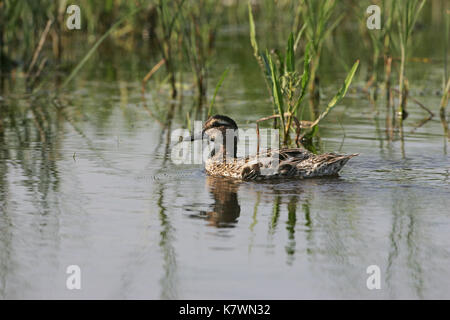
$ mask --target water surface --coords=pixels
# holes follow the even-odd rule
[[[319,152],[361,153],[359,157],[353,158],[337,178],[269,183],[235,182],[206,176],[200,165],[175,165],[170,158],[172,143],[168,143],[168,133],[185,125],[185,113],[196,108],[193,89],[186,85],[184,103],[171,102],[163,88],[152,85],[142,101],[140,82],[148,67],[139,56],[124,57],[120,50],[109,58],[101,53],[87,64],[86,70],[63,96],[59,108],[50,98],[24,98],[14,94],[14,85],[7,84],[1,106],[5,129],[0,141],[0,297],[6,299],[38,298],[165,299],[234,298],[238,299],[361,298],[450,298],[450,190],[449,183],[450,161],[442,125],[437,116],[420,127],[415,128],[428,114],[411,102],[402,140],[397,137],[391,142],[386,131],[384,98],[372,105],[360,88],[364,85],[362,74],[354,83],[346,98],[333,110],[320,130],[320,140],[315,142]],[[218,43],[217,63],[212,74],[220,74],[226,65],[232,69],[217,99],[217,110],[234,118],[242,129],[255,128],[254,120],[271,114],[271,106],[257,65],[252,56],[245,28],[241,30],[222,30]],[[423,103],[435,111],[441,99],[435,92],[440,87],[441,65],[416,63],[411,68],[412,93]],[[325,58],[326,76],[323,80],[322,107],[332,97],[345,75],[330,58]],[[82,290],[66,289],[66,267],[77,264],[82,269]],[[379,265],[382,277],[382,290],[367,290],[368,265]],[[349,63],[363,53],[356,51],[348,56]]]

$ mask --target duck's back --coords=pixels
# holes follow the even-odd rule
[[[285,149],[268,150],[254,156],[243,158],[231,159],[227,159],[227,161],[211,159],[207,162],[205,168],[208,175],[230,177],[245,180],[261,180],[287,178],[305,178],[337,175],[349,159],[358,154],[346,155],[341,155],[330,153],[316,155],[304,149],[298,148],[283,148]]]

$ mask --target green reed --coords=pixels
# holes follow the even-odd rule
[[[229,71],[229,69],[226,69],[221,76],[215,88],[214,94],[209,107],[207,116],[210,117],[212,114],[213,108],[217,94],[219,90]]]
[[[169,81],[171,86],[172,98],[177,97],[176,78],[176,72],[174,48],[174,38],[178,36],[178,34],[175,29],[177,21],[180,17],[185,0],[174,1],[169,3],[164,0],[159,0],[157,4],[158,14],[159,32],[156,32],[157,42],[161,54],[165,62],[166,70],[169,76]]]
[[[335,0],[301,0],[299,5],[303,22],[306,28],[305,33],[307,39],[311,44],[312,51],[311,56],[312,56],[311,67],[311,79],[309,91],[311,96],[313,96],[315,91],[320,89],[316,87],[317,81],[317,73],[319,66],[320,59],[324,42],[330,35],[333,30],[337,27],[343,18],[343,14],[341,14],[336,17],[336,6],[337,4]]]
[[[182,45],[184,56],[190,64],[195,78],[195,82],[197,87],[199,104],[201,104],[204,97],[206,97],[208,72],[214,52],[215,41],[217,30],[221,21],[220,16],[222,11],[219,0],[201,0],[194,2],[190,2],[182,13],[180,21],[180,31],[182,34]]]
[[[95,52],[101,43],[119,26],[127,19],[137,13],[142,8],[137,8],[132,11],[120,19],[109,28],[95,43],[92,47],[73,69],[69,75],[65,80],[61,86],[61,88],[64,88],[76,75],[87,61]]]
[[[302,73],[297,70],[295,40],[292,32],[288,39],[285,51],[284,53],[274,49],[272,54],[267,50],[263,53],[260,52],[256,37],[256,31],[252,11],[249,3],[250,41],[253,48],[254,54],[264,73],[269,92],[272,98],[274,109],[274,115],[265,119],[276,118],[280,118],[280,127],[282,134],[282,142],[286,145],[290,143],[290,132],[293,127],[293,122],[297,127],[297,137],[296,142],[298,143],[300,129],[306,129],[302,136],[303,138],[308,134],[313,137],[316,134],[318,125],[345,95],[357,69],[359,64],[359,60],[355,63],[349,72],[341,88],[329,103],[324,111],[318,118],[311,122],[298,120],[298,111],[306,94],[308,83],[312,80],[311,71],[312,69],[311,62],[315,53],[313,41],[309,41],[304,51]]]
[[[276,33],[268,33],[267,42],[273,44],[289,35],[285,51],[260,52],[256,41],[254,16],[248,17],[248,4],[242,1],[224,2],[220,0],[172,0],[135,1],[109,0],[100,2],[91,0],[78,0],[82,17],[82,29],[78,34],[86,37],[91,46],[87,52],[76,56],[69,50],[62,56],[61,51],[73,38],[74,32],[69,32],[65,26],[65,10],[70,1],[0,0],[0,69],[7,69],[14,61],[21,62],[23,71],[27,73],[48,21],[53,21],[51,29],[34,66],[30,82],[33,86],[37,75],[50,78],[53,71],[58,71],[58,76],[67,71],[67,75],[62,75],[63,87],[76,78],[89,57],[99,50],[100,43],[107,38],[116,45],[127,44],[121,47],[134,54],[142,47],[152,54],[152,64],[164,59],[165,77],[169,83],[172,96],[177,95],[178,87],[177,79],[185,69],[190,68],[189,79],[196,85],[199,97],[206,96],[208,79],[213,65],[214,46],[217,30],[223,26],[241,23],[251,18],[251,39],[253,50],[263,72],[269,92],[274,92],[274,113],[282,117],[279,121],[285,135],[292,128],[293,116],[300,116],[303,109],[299,106],[306,95],[300,79],[307,80],[310,97],[317,93],[317,80],[320,61],[326,62],[331,49],[328,45],[331,33],[347,33],[346,25],[351,25],[356,17],[348,9],[352,5],[362,14],[368,5],[374,2],[382,7],[382,30],[361,30],[365,35],[369,34],[373,49],[370,57],[366,58],[372,66],[375,79],[379,61],[384,56],[386,62],[398,52],[401,57],[398,71],[395,57],[392,66],[398,76],[401,97],[398,108],[403,112],[405,100],[404,86],[407,70],[407,60],[415,23],[423,6],[430,4],[422,0],[377,0],[358,4],[332,0],[301,0],[294,2],[287,0],[267,0],[255,2],[254,7],[259,9],[258,22],[267,22]],[[127,18],[118,25],[113,24],[138,7],[143,9]],[[390,65],[386,63],[384,74],[386,80],[390,75]],[[305,60],[302,54],[308,56],[308,66],[298,64]],[[447,20],[444,38],[448,42],[448,24]],[[433,5],[432,10],[441,9]],[[293,31],[292,37],[287,31]]]
[[[420,12],[425,4],[426,0],[402,0],[397,5],[397,12],[398,30],[401,58],[399,74],[399,103],[397,111],[398,118],[401,123],[405,115],[404,113],[406,105],[405,93],[405,67],[406,59],[408,55],[409,43],[414,27]]]
[[[450,9],[447,9],[447,6],[442,3],[442,12],[444,23],[445,29],[443,33],[444,39],[444,59],[443,82],[443,94],[440,105],[440,112],[441,118],[445,119],[445,110],[447,106],[449,98],[450,92],[450,79],[448,76],[448,46],[449,40],[450,18]]]
[[[446,86],[445,85],[444,90],[440,105],[440,111],[441,117],[445,117],[445,110],[447,106],[449,100],[450,90],[450,79],[448,79]]]
[[[368,78],[367,88],[371,86],[376,87],[379,79],[378,71],[379,67],[379,62],[382,58],[386,62],[392,55],[391,40],[393,29],[393,21],[395,21],[395,9],[397,1],[393,0],[382,0],[381,2],[375,3],[381,6],[382,21],[383,21],[381,29],[377,30],[369,30],[367,27],[367,21],[366,8],[372,3],[366,2],[358,2],[358,5],[354,9],[359,17],[361,26],[360,29],[362,34],[369,38],[372,52],[371,60],[369,68],[371,69]],[[385,68],[389,67],[385,63],[384,76],[384,81],[387,82],[390,72]]]
[[[2,14],[0,25],[2,29],[2,54],[16,60],[30,62],[34,50],[39,40],[39,32],[43,30],[48,20],[55,18],[52,16],[53,8],[57,5],[55,1],[39,1],[26,0],[20,1],[6,0],[0,2]]]

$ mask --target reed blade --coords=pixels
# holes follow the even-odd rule
[[[307,90],[308,85],[310,78],[311,56],[311,48],[312,44],[308,43],[305,50],[304,61],[303,69],[303,73],[300,80],[301,89],[299,97],[295,106],[293,110],[293,112],[296,116],[298,109],[302,102]]]
[[[357,60],[346,77],[342,86],[339,90],[338,92],[328,104],[326,110],[315,120],[311,126],[311,128],[314,128],[320,121],[324,119],[327,115],[336,105],[346,94],[347,91],[352,81],[357,69],[359,65],[359,60]]]
[[[252,47],[254,51],[254,55],[257,56],[259,55],[259,51],[257,42],[256,38],[256,34],[254,20],[252,12],[251,2],[249,0],[248,5],[249,18],[250,32],[250,38]]]
[[[215,88],[214,94],[210,105],[208,111],[208,117],[212,115],[212,110],[215,102],[216,96],[222,84],[228,73],[229,69],[227,68],[222,74],[220,79]]]
[[[295,63],[294,44],[294,36],[292,32],[291,33],[288,40],[286,52],[286,60],[285,64],[286,72],[294,72],[295,70]]]
[[[283,133],[284,131],[285,122],[284,117],[284,108],[283,97],[281,91],[280,85],[277,74],[277,70],[276,66],[273,62],[272,57],[268,54],[270,53],[266,52],[266,57],[267,55],[268,59],[271,75],[272,85],[272,93],[274,102],[278,110],[278,112],[280,116],[282,127]]]
[[[111,33],[113,31],[121,24],[127,19],[141,10],[141,7],[139,7],[129,13],[120,19],[109,28],[96,42],[83,58],[75,67],[66,79],[61,86],[61,88],[64,88],[78,73],[84,65],[95,52],[99,46]]]

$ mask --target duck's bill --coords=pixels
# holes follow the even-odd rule
[[[204,134],[203,132],[199,132],[197,133],[183,138],[182,141],[189,141],[202,140],[204,138]]]

